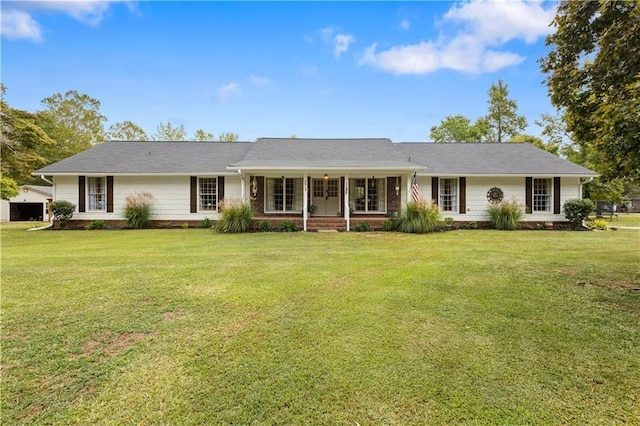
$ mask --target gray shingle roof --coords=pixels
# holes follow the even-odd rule
[[[256,170],[371,169],[405,171],[416,171],[420,174],[460,176],[483,175],[558,176],[598,176],[594,172],[535,147],[524,143],[490,144],[393,143],[388,139],[292,139],[262,138],[254,142],[106,142],[68,158],[38,170],[34,174],[53,175],[116,174],[234,174],[237,169]]]
[[[35,172],[37,174],[51,175],[56,174],[208,174],[221,174],[230,173],[226,165],[237,161],[244,156],[252,144],[240,142],[231,143],[227,142],[123,142],[104,142],[88,150],[45,167]]]
[[[241,169],[357,169],[376,169],[419,170],[425,167],[409,162],[403,152],[397,149],[390,139],[385,138],[373,139],[313,139],[279,138],[261,138],[256,141],[243,159],[229,166]]]
[[[454,176],[473,175],[523,175],[530,176],[539,175],[558,176],[562,175],[589,176],[597,176],[597,173],[529,144],[519,143],[399,143],[395,145],[413,162],[428,165],[424,174],[431,175],[450,175]]]

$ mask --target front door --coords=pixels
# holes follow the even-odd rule
[[[339,188],[339,179],[335,178],[330,179],[312,179],[312,195],[311,204],[313,207],[312,215],[317,216],[337,216],[340,211]]]

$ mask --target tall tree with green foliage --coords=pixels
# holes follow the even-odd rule
[[[47,164],[47,160],[39,151],[52,147],[56,144],[37,123],[37,117],[31,113],[10,107],[5,100],[6,88],[0,83],[0,118],[1,126],[0,139],[0,147],[2,158],[0,170],[4,179],[10,179],[19,184],[34,182],[34,177],[30,174],[35,170]]]
[[[546,44],[552,48],[546,57],[541,60],[542,71],[548,74],[547,84],[553,105],[566,111],[568,129],[580,145],[589,147],[599,153],[601,163],[599,169],[605,178],[620,177],[640,181],[640,61],[640,3],[636,1],[565,1],[559,5],[553,24],[556,31],[547,37]]]
[[[133,122],[126,119],[125,121],[112,124],[108,129],[106,135],[106,140],[119,141],[145,141],[149,139],[145,131],[139,126]]]
[[[19,193],[19,188],[17,183],[11,178],[7,176],[3,175],[0,178],[0,199],[7,200],[18,195]]]
[[[489,109],[487,116],[484,117],[488,130],[486,138],[486,142],[493,142],[500,143],[505,142],[524,131],[527,126],[527,122],[525,117],[517,114],[517,104],[515,100],[509,99],[509,95],[508,86],[500,79],[497,85],[493,84],[488,91],[489,97],[488,103]]]
[[[439,143],[470,142],[481,142],[485,137],[488,131],[487,123],[482,118],[472,124],[470,119],[461,115],[450,115],[441,121],[440,125],[431,127],[430,133],[430,137],[432,141]]]
[[[157,127],[154,135],[152,135],[152,140],[159,141],[187,141],[187,133],[185,129],[184,125],[179,125],[175,126],[170,122],[165,123],[160,122]]]
[[[85,94],[81,94],[74,90],[69,90],[63,95],[58,93],[42,100],[44,110],[37,112],[38,122],[50,138],[56,141],[55,147],[43,151],[43,155],[47,158],[49,162],[54,162],[87,149],[105,140],[104,123],[108,120],[100,111],[101,102]]]

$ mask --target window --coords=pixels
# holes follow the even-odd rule
[[[266,178],[266,206],[265,210],[268,212],[302,212],[303,190],[303,178]]]
[[[199,211],[213,211],[217,210],[217,178],[199,178],[198,189]]]
[[[551,179],[537,179],[533,178],[533,212],[549,212],[551,209]]]
[[[386,202],[385,179],[381,178],[377,179],[373,178],[361,178],[359,179],[350,179],[350,207],[356,212],[364,213],[368,212],[383,213],[386,211]]]
[[[90,211],[106,211],[106,177],[88,177],[87,180],[88,209]]]
[[[457,188],[458,184],[457,179],[453,178],[447,179],[439,179],[439,198],[438,203],[441,211],[452,212],[456,212],[458,208],[457,204],[458,202],[458,197]]]

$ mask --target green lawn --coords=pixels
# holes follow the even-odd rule
[[[1,423],[74,424],[459,424],[640,424],[640,231],[585,232],[465,230],[424,235],[388,233],[316,233],[223,235],[208,230],[24,231],[25,226],[2,227],[2,356]]]

